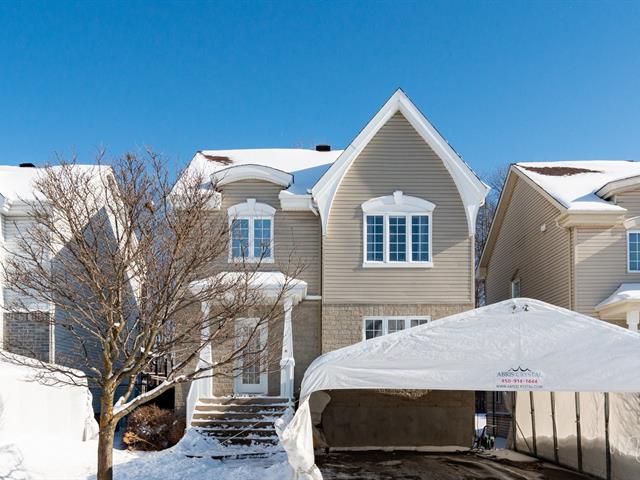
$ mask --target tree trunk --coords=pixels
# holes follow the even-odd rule
[[[100,426],[98,444],[98,455],[97,480],[113,480],[113,446],[115,433],[115,429],[117,424],[113,416],[113,394],[109,395],[107,391],[103,391],[101,402],[101,409],[99,425]]]

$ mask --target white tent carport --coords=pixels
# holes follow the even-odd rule
[[[414,389],[437,390],[508,391],[521,390],[587,392],[640,392],[640,335],[608,323],[536,300],[521,298],[505,301],[438,320],[425,325],[352,345],[321,356],[312,363],[306,372],[302,383],[299,407],[294,417],[286,426],[279,426],[278,433],[298,478],[321,480],[322,476],[314,463],[313,436],[309,398],[315,392],[339,389]]]

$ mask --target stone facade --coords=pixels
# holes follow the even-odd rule
[[[10,352],[38,359],[44,361],[50,361],[50,332],[49,313],[4,313],[3,318],[4,327],[3,338],[4,349]]]
[[[430,316],[434,320],[475,308],[473,304],[348,304],[326,305],[322,306],[322,353],[324,353],[356,343],[363,340],[363,317],[368,316]]]

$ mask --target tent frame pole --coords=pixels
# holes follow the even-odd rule
[[[550,392],[551,411],[553,434],[554,458],[556,464],[559,464],[559,457],[558,438],[557,432],[556,409],[556,405],[555,392]]]
[[[530,407],[531,420],[532,430],[532,439],[534,456],[538,457],[537,456],[537,448],[536,431],[535,410],[534,395],[533,391],[529,391]]]
[[[575,392],[575,400],[576,422],[576,429],[577,451],[577,456],[578,468],[579,472],[583,472],[583,461],[582,454],[583,456],[582,447],[582,442],[580,408],[580,392]]]
[[[609,393],[605,391],[604,396],[604,404],[605,426],[605,447],[606,453],[606,476],[607,480],[611,480],[612,467],[611,462],[610,434],[609,426],[610,414],[610,402]]]

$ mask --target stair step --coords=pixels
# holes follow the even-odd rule
[[[202,404],[234,405],[247,405],[268,404],[276,406],[289,406],[289,400],[281,397],[210,397],[208,398],[202,398],[198,400]]]
[[[274,427],[274,421],[249,421],[245,420],[231,421],[219,421],[204,419],[196,419],[192,422],[192,426],[196,428],[229,428],[234,429],[261,428]]]
[[[274,445],[278,443],[279,439],[276,437],[247,438],[245,437],[231,437],[227,438],[223,437],[217,437],[217,440],[227,445],[243,445],[247,446],[254,445]]]
[[[264,404],[252,405],[234,405],[228,404],[224,405],[216,404],[198,404],[195,408],[195,412],[210,412],[219,413],[223,412],[238,413],[276,413],[283,414],[286,410],[288,406],[282,405],[268,405]]]
[[[217,420],[217,421],[234,420],[274,421],[278,418],[282,416],[282,414],[276,413],[246,413],[224,412],[194,412],[193,417],[194,420],[198,419]]]
[[[276,436],[275,429],[266,429],[262,430],[258,429],[227,429],[206,428],[198,430],[201,434],[218,438],[226,438],[230,437],[239,438],[243,438],[250,437],[255,438],[270,437],[272,438]]]

